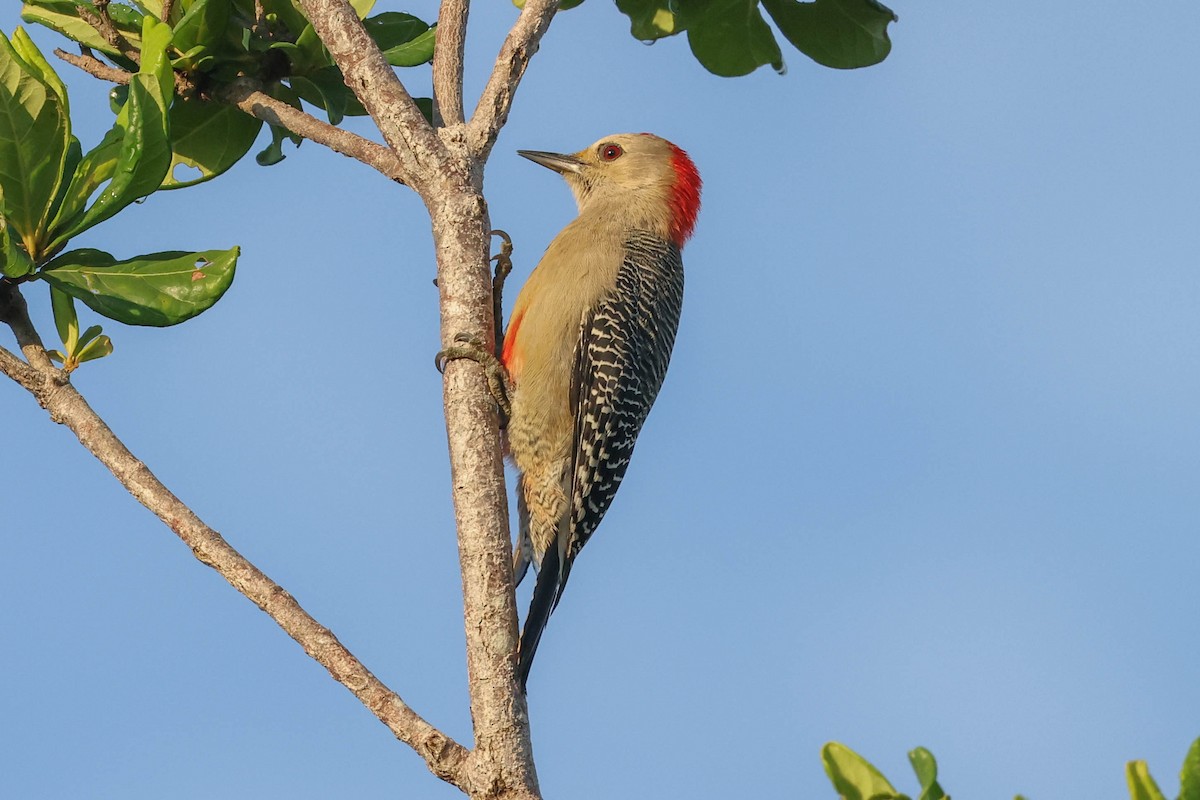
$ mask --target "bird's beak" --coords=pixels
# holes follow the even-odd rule
[[[576,155],[526,150],[518,150],[517,153],[521,156],[561,174],[580,172],[584,164]]]

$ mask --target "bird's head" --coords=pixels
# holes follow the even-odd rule
[[[579,152],[568,154],[523,150],[517,151],[520,155],[563,175],[575,195],[581,214],[592,207],[626,209],[652,218],[659,217],[672,240],[681,246],[692,233],[700,205],[701,179],[695,166],[684,150],[654,134],[611,134]]]

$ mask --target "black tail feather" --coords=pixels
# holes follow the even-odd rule
[[[560,595],[560,558],[557,546],[551,546],[543,556],[528,614],[521,634],[517,675],[521,689],[525,690],[530,670],[541,636]]]

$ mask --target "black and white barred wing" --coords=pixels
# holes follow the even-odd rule
[[[593,533],[610,506],[631,459],[638,434],[663,383],[679,322],[683,288],[683,271],[679,250],[674,244],[641,233],[630,239],[614,291],[591,309],[582,326],[572,383],[572,406],[577,410],[574,437],[570,527],[564,540],[560,540],[561,576],[557,592],[561,594],[575,556]]]

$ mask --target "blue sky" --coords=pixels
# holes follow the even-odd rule
[[[640,45],[610,2],[592,0],[556,20],[532,65],[486,175],[492,219],[517,241],[515,287],[575,208],[559,178],[515,156],[515,149],[576,150],[611,132],[653,130],[689,150],[705,179],[704,210],[687,252],[686,308],[671,370],[615,506],[581,557],[539,652],[530,699],[541,785],[548,797],[834,797],[818,762],[822,742],[842,740],[912,792],[905,751],[921,744],[938,756],[944,787],[960,798],[1124,797],[1123,763],[1142,757],[1171,797],[1185,750],[1200,733],[1200,586],[1200,295],[1195,44],[1200,24],[1189,4],[899,4],[890,59],[867,71],[831,72],[786,49],[789,72],[719,80],[696,65],[682,40]],[[428,222],[414,194],[309,142],[270,170],[248,161],[204,187],[155,196],[77,241],[124,257],[159,250],[243,246],[238,276],[224,300],[200,319],[161,332],[106,324],[117,353],[78,371],[75,382],[137,454],[197,512],[282,585],[423,715],[461,741],[469,741],[459,588],[437,372],[436,299]],[[23,392],[0,384],[6,431],[0,631],[9,655],[0,671],[0,796],[33,798],[456,797],[259,611],[204,567]],[[468,94],[477,94],[513,12],[505,3],[478,3],[469,35]],[[103,87],[62,66],[85,147],[111,124]],[[49,338],[48,302],[35,286],[28,293]],[[433,1],[395,5],[378,6],[434,17]],[[404,73],[415,94],[427,92],[428,70]],[[12,2],[0,15],[5,32],[18,23]]]

